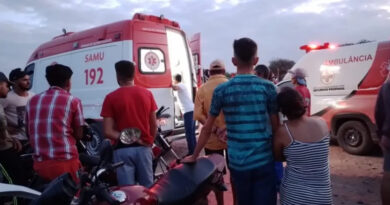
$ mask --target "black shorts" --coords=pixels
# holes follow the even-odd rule
[[[218,154],[222,155],[222,157],[223,155],[226,161],[226,165],[224,169],[223,172],[223,174],[226,174],[226,166],[227,166],[229,161],[228,162],[228,158],[229,157],[225,156],[225,149],[217,150],[213,150],[205,148],[204,147],[205,153],[205,155]]]

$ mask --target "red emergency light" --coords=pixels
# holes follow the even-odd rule
[[[337,48],[337,45],[333,44],[331,44],[328,42],[327,42],[322,45],[312,44],[304,45],[300,47],[301,50],[305,50],[306,52],[307,53],[313,50],[329,49],[333,49]]]
[[[309,48],[313,50],[313,49],[317,49],[319,46],[315,44],[310,44],[306,46],[308,46],[308,48]]]
[[[162,15],[158,16],[148,15],[139,13],[135,13],[133,17],[133,20],[140,20],[153,22],[162,23],[167,25],[171,25],[171,26],[179,28],[180,27],[178,23],[174,21],[169,20],[163,17],[165,16]]]

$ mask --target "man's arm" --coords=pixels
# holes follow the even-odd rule
[[[172,89],[177,91],[178,89],[179,91],[180,87],[176,85],[172,85]]]
[[[74,118],[73,119],[73,124],[72,124],[74,132],[74,137],[76,140],[80,140],[83,136],[83,131],[84,119],[81,102],[81,101],[77,99],[73,101],[73,105],[75,106]]]
[[[157,133],[157,125],[156,114],[155,112],[151,112],[149,116],[150,130],[150,135],[153,137],[155,137]]]
[[[27,139],[30,139],[29,134],[29,120],[28,113],[28,109],[27,109],[28,107],[26,106],[25,122],[25,132]]]
[[[115,129],[115,123],[113,118],[109,117],[104,117],[103,120],[103,129],[105,137],[116,141],[119,138],[120,132]]]
[[[1,104],[0,105],[0,139],[1,141],[7,139],[8,137],[7,124],[7,120],[5,115],[4,110]]]
[[[277,161],[285,161],[283,154],[283,145],[281,141],[281,139],[283,136],[282,130],[278,128],[274,135],[273,140],[273,147],[274,159]]]
[[[191,162],[195,162],[198,157],[202,149],[203,149],[207,142],[211,134],[213,125],[216,119],[216,116],[209,116],[202,130],[198,139],[198,143],[197,144],[194,152],[193,155],[187,157],[182,160],[182,162],[186,163]]]
[[[196,161],[197,157],[198,157],[201,150],[203,149],[207,142],[212,132],[212,129],[214,124],[217,117],[220,113],[222,109],[222,104],[223,98],[221,94],[221,90],[222,88],[217,87],[213,94],[212,101],[208,117],[206,121],[198,139],[198,142],[194,152],[193,155],[187,157],[182,161],[185,162],[192,162]]]
[[[197,120],[203,125],[206,123],[207,117],[204,113],[206,113],[204,106],[204,101],[202,99],[202,92],[200,89],[197,94],[196,94],[194,106],[194,119]]]
[[[278,114],[272,114],[271,113],[270,118],[272,129],[272,133],[275,134],[279,127],[279,118]]]

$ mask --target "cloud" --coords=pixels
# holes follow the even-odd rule
[[[356,42],[362,39],[375,40],[382,40],[389,39],[390,33],[388,26],[390,18],[390,0],[331,0],[327,1],[321,0],[272,1],[258,0],[204,0],[200,1],[192,0],[111,0],[107,1],[99,0],[71,0],[60,3],[53,1],[42,0],[26,1],[10,1],[0,0],[0,33],[2,33],[0,55],[0,70],[18,67],[24,67],[27,60],[35,48],[54,37],[61,34],[62,27],[69,31],[79,31],[96,26],[126,19],[131,19],[134,13],[141,12],[158,16],[162,14],[167,18],[178,22],[189,39],[194,33],[201,32],[202,60],[203,67],[207,67],[212,60],[219,58],[223,60],[230,71],[234,71],[234,66],[230,63],[232,55],[232,44],[233,40],[244,36],[253,38],[259,45],[260,62],[266,64],[274,58],[286,58],[296,61],[305,53],[299,50],[299,46],[313,41],[342,43],[351,42]]]
[[[119,1],[115,0],[102,1],[98,1],[94,0],[94,1],[87,2],[83,2],[84,5],[92,8],[99,9],[114,9],[120,6],[121,4],[120,5]]]
[[[24,25],[28,27],[43,27],[45,24],[46,18],[45,18],[41,16],[37,13],[33,7],[27,7],[23,8],[22,12],[10,9],[4,5],[0,5],[0,11],[2,11],[0,15],[0,22],[6,23],[9,24],[17,24]]]
[[[293,8],[292,11],[296,13],[311,13],[320,14],[328,9],[333,5],[337,3],[343,2],[343,0],[311,0],[304,2]]]

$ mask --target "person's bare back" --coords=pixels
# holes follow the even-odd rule
[[[289,130],[290,130],[291,134],[295,140],[306,143],[317,142],[321,140],[329,134],[328,128],[326,123],[322,118],[316,117],[305,117],[305,116],[298,120],[288,121],[287,124]],[[281,128],[286,129],[283,125]]]

